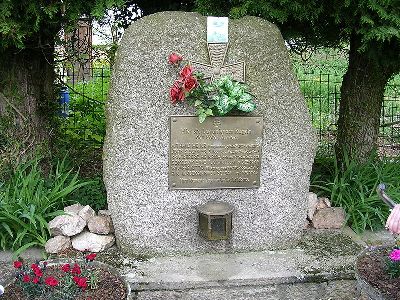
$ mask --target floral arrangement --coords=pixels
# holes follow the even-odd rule
[[[176,53],[171,53],[168,58],[168,63],[180,69],[178,78],[170,89],[170,99],[173,105],[179,102],[186,101],[195,108],[201,124],[209,116],[224,116],[236,110],[248,113],[253,111],[256,107],[253,101],[254,96],[249,93],[247,85],[235,81],[229,76],[224,76],[212,82],[210,82],[204,78],[204,74],[195,70],[190,64],[183,62],[183,57]]]
[[[396,246],[390,253],[387,258],[386,263],[387,271],[391,279],[392,278],[399,278],[400,276],[400,247]]]
[[[76,296],[89,288],[93,289],[97,287],[97,274],[88,268],[88,265],[95,259],[96,255],[94,252],[85,256],[85,262],[82,266],[77,263],[72,264],[64,264],[57,270],[50,270],[46,262],[40,263],[35,263],[30,266],[26,265],[21,261],[14,261],[14,267],[17,271],[15,278],[16,278],[16,285],[20,287],[27,298],[28,299],[36,299],[45,296],[46,299],[76,299]]]

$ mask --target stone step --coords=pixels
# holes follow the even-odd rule
[[[308,230],[297,247],[292,249],[277,251],[194,255],[190,256],[159,257],[139,262],[125,276],[138,300],[169,299],[186,299],[195,300],[210,299],[261,299],[265,300],[274,299],[338,299],[342,300],[355,299],[356,295],[354,276],[354,265],[357,254],[361,251],[362,247],[354,241],[344,231],[322,230]]]

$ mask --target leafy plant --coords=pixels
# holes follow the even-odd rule
[[[19,164],[8,182],[0,186],[0,247],[4,249],[11,249],[15,251],[17,255],[28,248],[36,245],[43,246],[49,238],[48,222],[56,216],[62,214],[62,209],[68,201],[67,196],[71,193],[79,188],[88,184],[88,182],[79,183],[78,178],[78,173],[73,175],[72,170],[66,171],[64,161],[58,162],[55,169],[51,170],[47,177],[43,176],[42,172],[39,165],[41,158],[36,158]]]
[[[350,160],[346,154],[343,167],[339,166],[335,158],[330,159],[322,158],[317,159],[311,179],[311,189],[319,194],[330,198],[333,205],[343,207],[347,214],[347,223],[357,232],[361,232],[367,229],[375,229],[382,228],[388,215],[388,209],[381,199],[380,200],[376,192],[376,188],[379,183],[384,182],[388,188],[389,193],[395,200],[400,198],[400,169],[399,167],[400,159],[379,159],[371,156],[366,163],[361,164],[354,160]]]
[[[80,179],[83,180],[89,180],[90,184],[84,186],[76,190],[70,194],[69,198],[74,201],[78,201],[82,205],[89,205],[96,211],[106,209],[107,205],[106,192],[104,184],[101,175],[93,178],[87,179]]]
[[[248,113],[253,111],[256,107],[253,101],[253,96],[249,93],[247,85],[237,82],[230,76],[224,76],[212,82],[204,78],[204,74],[192,68],[189,64],[185,64],[179,73],[179,78],[174,83],[170,90],[170,97],[173,104],[179,101],[181,102],[187,99],[188,103],[196,108],[200,124],[209,116],[224,116],[235,110]],[[182,57],[176,53],[172,53],[169,57],[169,63],[176,66],[181,66]]]

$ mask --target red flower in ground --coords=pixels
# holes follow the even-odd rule
[[[33,283],[36,284],[40,281],[40,278],[38,277],[34,277],[32,280]]]
[[[86,260],[91,261],[92,261],[96,258],[97,254],[96,253],[93,253],[86,255]]]
[[[79,265],[75,263],[71,271],[72,274],[76,274],[77,275],[81,274],[81,269]]]
[[[69,264],[65,264],[61,267],[62,271],[67,272],[71,271],[69,270],[71,269]]]
[[[88,285],[87,284],[87,278],[85,277],[81,277],[75,276],[74,275],[73,280],[76,284],[79,287],[83,289],[86,289]]]
[[[197,87],[198,83],[196,78],[193,76],[189,76],[191,77],[186,77],[183,86],[183,88],[188,92],[192,91],[193,89]]]
[[[187,65],[185,67],[184,66],[180,72],[180,76],[185,79],[187,77],[191,76],[193,72],[193,68],[191,66]]]
[[[37,264],[32,264],[31,266],[32,270],[38,269],[39,267],[39,265]]]
[[[30,282],[30,276],[26,274],[23,276],[23,282],[27,282],[25,283]]]
[[[182,62],[183,57],[180,55],[176,53],[171,53],[168,58],[168,63],[171,64],[178,64],[181,60]]]
[[[49,286],[57,286],[58,284],[58,280],[51,276],[49,278],[48,276],[45,280],[45,284]]]
[[[43,273],[41,269],[40,268],[37,268],[33,269],[34,274],[39,277],[43,276]]]
[[[21,261],[15,261],[13,262],[14,268],[21,268],[23,264],[22,263]]]

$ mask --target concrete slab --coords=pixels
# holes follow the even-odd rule
[[[125,271],[125,277],[139,300],[163,299],[281,299],[355,299],[354,265],[357,254],[361,251],[362,247],[351,239],[345,232],[338,230],[311,230],[306,232],[298,246],[289,250],[235,253],[166,257],[159,257],[135,263],[135,267]]]

